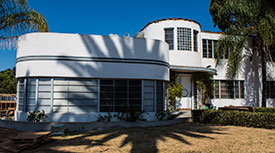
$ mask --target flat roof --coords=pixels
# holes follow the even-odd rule
[[[150,22],[143,27],[140,31],[143,31],[145,28],[154,23],[157,23],[162,21],[177,20],[181,20],[186,21],[193,22],[197,24],[201,27],[200,23],[196,21],[188,19],[182,18],[164,18],[166,19],[161,19]]]
[[[202,33],[206,33],[219,34],[225,34],[222,32],[218,32],[206,31],[201,31]]]

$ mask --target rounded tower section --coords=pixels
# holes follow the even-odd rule
[[[202,67],[201,47],[200,35],[201,31],[201,27],[199,23],[195,21],[187,19],[179,18],[170,18],[168,19],[163,19],[154,21],[149,23],[140,31],[144,33],[144,38],[154,39],[158,39],[166,42],[169,46],[169,61],[171,66],[177,66],[198,67]]]

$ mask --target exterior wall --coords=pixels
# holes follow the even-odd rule
[[[193,44],[192,42],[191,45],[192,51],[188,51],[180,50],[177,49],[177,28],[180,27],[187,28],[191,28],[191,38],[193,43],[193,31],[193,30],[197,30],[199,32],[198,36],[198,40],[201,40],[200,31],[200,25],[197,23],[191,21],[179,20],[169,20],[167,21],[162,21],[150,24],[143,30],[145,38],[161,40],[163,41],[165,40],[164,29],[165,28],[174,28],[174,50],[169,50],[169,57],[170,65],[174,65],[181,66],[183,65],[186,66],[201,67],[201,52],[200,54],[201,48],[201,41],[198,41],[198,52],[194,52],[193,49]]]
[[[99,115],[107,115],[106,112],[101,110],[102,105],[101,79],[117,80],[140,80],[142,88],[140,93],[141,99],[140,109],[149,112],[144,116],[148,120],[155,120],[154,114],[157,108],[157,94],[156,86],[157,82],[162,83],[169,80],[169,60],[168,47],[166,43],[158,40],[142,39],[125,37],[69,34],[43,33],[34,33],[24,35],[19,38],[17,57],[17,70],[16,75],[19,80],[18,85],[18,93],[16,120],[25,121],[27,117],[27,112],[38,110],[45,110],[48,116],[47,121],[76,122],[74,121],[83,122],[96,121]],[[165,89],[162,89],[163,93],[157,93],[162,99],[158,102],[164,101]],[[164,103],[160,106],[164,108]]]
[[[46,33],[34,33],[21,36],[19,39],[17,55],[16,74],[16,78],[25,77],[59,77],[104,78],[114,78],[137,79],[169,80],[169,55],[167,52],[167,44],[161,41],[157,40],[131,38],[90,35],[68,34]]]
[[[154,39],[165,40],[165,28],[174,28],[174,35],[173,40],[174,50],[169,50],[170,66],[190,67],[213,68],[217,70],[217,74],[213,76],[214,80],[234,80],[227,78],[227,59],[222,60],[221,65],[217,66],[214,58],[203,58],[203,39],[212,40],[218,40],[222,34],[214,32],[205,32],[200,30],[200,25],[196,22],[184,19],[166,19],[162,20],[158,20],[148,24],[141,30],[146,38]],[[243,59],[242,63],[241,68],[237,75],[234,79],[235,80],[244,81],[244,98],[235,98],[231,99],[217,98],[211,99],[211,103],[216,107],[220,107],[232,105],[237,106],[261,106],[261,87],[261,76],[260,61],[259,57],[255,55],[253,58],[247,58],[250,50],[244,49],[243,52]],[[199,31],[198,38],[198,52],[191,51],[177,50],[177,27],[184,27],[194,29]],[[275,71],[274,66],[267,62],[267,81],[275,81]],[[195,108],[191,103],[183,103],[182,100],[178,100],[177,108]],[[267,101],[267,107],[275,107],[275,99],[269,98]],[[252,49],[252,41],[249,39],[247,43],[248,48]],[[182,71],[177,74],[192,74],[192,71]],[[194,102],[194,93],[190,99]],[[193,40],[193,32],[191,37]],[[192,39],[192,45],[194,44]]]

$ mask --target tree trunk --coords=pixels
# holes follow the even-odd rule
[[[266,67],[265,54],[262,46],[263,46],[261,42],[261,49],[263,49],[259,52],[261,52],[261,56],[262,72],[262,104],[261,102],[262,107],[266,107],[266,96],[267,98],[266,92],[267,94],[266,89]]]

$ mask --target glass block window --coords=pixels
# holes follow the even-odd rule
[[[165,33],[165,42],[168,43],[169,47],[169,50],[173,50],[174,48],[174,28],[166,28],[164,29]]]
[[[141,80],[101,80],[100,85],[100,111],[103,112],[121,112],[129,110],[138,111],[142,110],[141,109]]]
[[[240,81],[226,80],[215,80],[215,86],[214,84],[215,90],[215,98],[228,99],[240,98],[244,98],[244,85],[243,87],[244,81],[238,80]]]
[[[178,50],[184,50],[191,51],[192,47],[191,49],[191,30],[190,28],[186,28],[178,27],[177,30],[178,47]]]
[[[193,30],[193,49],[196,53],[198,50],[198,34],[199,32],[195,30]]]

